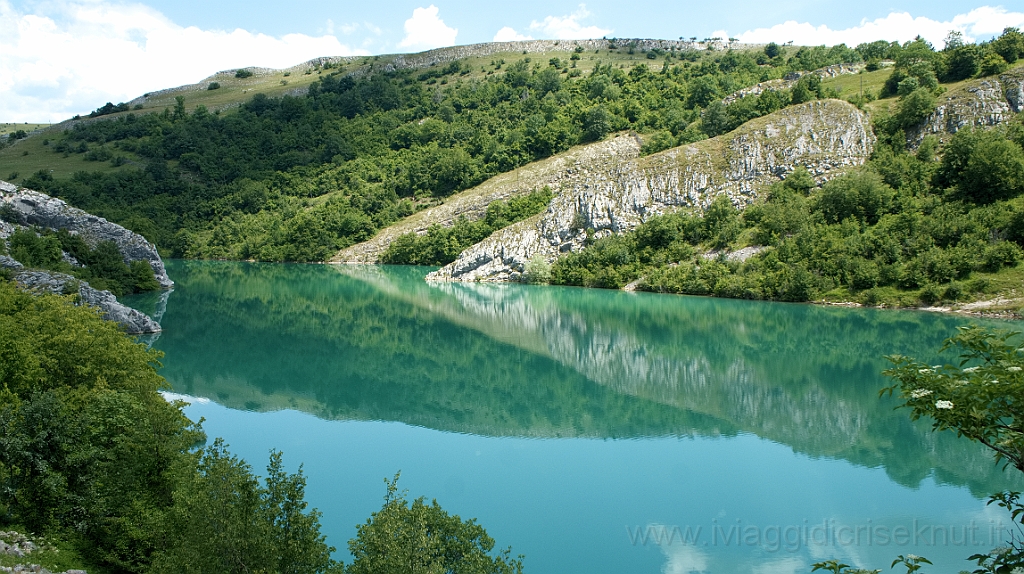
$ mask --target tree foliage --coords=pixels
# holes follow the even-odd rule
[[[906,356],[896,355],[888,357],[894,366],[883,373],[895,381],[893,385],[882,390],[882,394],[892,394],[898,390],[902,408],[910,409],[912,419],[931,418],[933,430],[953,430],[958,435],[983,444],[994,452],[995,460],[1024,473],[1024,409],[1020,400],[1024,395],[1024,347],[1020,347],[1020,332],[986,330],[976,326],[959,327],[957,335],[946,340],[941,351],[955,350],[959,358],[954,364],[926,365]],[[979,565],[974,574],[1000,574],[1024,567],[1024,539],[1012,534],[1006,546],[968,558]],[[992,495],[989,502],[1007,510],[1019,533],[1024,523],[1024,507],[1017,492],[1002,492]]]
[[[404,491],[398,491],[398,473],[391,481],[386,480],[387,490],[382,508],[371,515],[367,522],[357,527],[357,536],[349,542],[349,549],[354,559],[345,571],[349,574],[522,574],[522,557],[512,558],[510,549],[501,550],[496,556],[489,555],[496,543],[474,519],[463,521],[458,515],[449,515],[434,500],[429,504],[421,497],[410,503],[406,500]]]
[[[226,453],[221,442],[198,454],[191,449],[204,438],[201,430],[183,415],[180,403],[170,403],[156,392],[166,384],[156,371],[160,354],[132,341],[113,323],[101,319],[96,310],[53,295],[36,296],[19,291],[9,281],[0,281],[0,487],[0,525],[14,524],[71,541],[81,555],[97,566],[112,572],[172,571],[177,572],[327,572],[337,568],[319,531],[318,514],[303,503],[304,478],[283,472],[280,454],[272,454],[267,478],[262,486],[247,465]]]
[[[458,218],[452,226],[446,227],[437,224],[431,225],[423,236],[412,232],[404,234],[396,238],[380,256],[381,263],[395,264],[440,266],[453,262],[462,251],[486,238],[495,231],[539,213],[549,204],[554,194],[548,186],[528,194],[505,201],[497,200],[488,205],[485,215],[482,219],[472,222],[463,217]]]

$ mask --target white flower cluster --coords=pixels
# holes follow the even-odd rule
[[[929,368],[922,368],[924,369],[919,369],[919,373],[922,374],[928,374],[933,372],[933,370]]]
[[[976,366],[972,367],[970,367],[962,370],[965,373],[972,373],[978,371],[980,367]]]
[[[933,391],[928,389],[919,389],[912,390],[911,395],[912,398],[917,399],[925,397],[932,394]]]
[[[935,407],[938,409],[943,409],[948,410],[953,409],[954,405],[951,401],[945,400],[940,400],[935,403]]]
[[[1014,372],[1018,372],[1022,370],[1022,368],[1018,366],[1011,366],[1007,368],[1007,371]]]

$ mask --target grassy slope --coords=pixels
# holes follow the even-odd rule
[[[23,130],[27,132],[31,132],[48,127],[53,124],[45,123],[0,123],[0,135],[5,135],[19,130]]]
[[[418,54],[320,58],[285,69],[248,68],[254,75],[244,79],[235,78],[235,70],[219,72],[194,84],[154,92],[128,102],[134,107],[140,103],[143,109],[102,116],[106,120],[130,113],[160,112],[174,106],[176,97],[184,96],[186,110],[190,111],[201,105],[212,111],[227,113],[256,94],[263,94],[273,97],[289,94],[301,94],[322,75],[335,72],[360,74],[392,65],[428,69],[459,58],[468,64],[469,72],[459,78],[479,78],[502,73],[510,65],[520,60],[529,58],[532,64],[547,66],[549,60],[556,57],[567,62],[574,51],[575,42],[518,42],[444,48]],[[68,120],[59,124],[0,124],[13,126],[11,130],[32,128],[38,131],[0,151],[0,179],[7,179],[16,172],[21,180],[40,170],[52,171],[54,178],[65,178],[78,171],[114,171],[124,167],[113,167],[107,162],[86,162],[80,154],[63,155],[52,152],[42,142],[55,130],[67,129],[75,122]],[[638,49],[632,54],[622,41],[616,50],[608,50],[605,40],[589,41],[604,47],[582,51],[575,67],[582,74],[589,73],[598,63],[613,65],[627,71],[640,64],[660,70],[663,59],[649,59]],[[129,168],[138,157],[117,149],[116,154],[126,156]],[[736,50],[757,50],[761,46],[735,46]],[[423,82],[429,85],[439,84],[445,80],[428,79]],[[221,87],[215,90],[207,90],[210,82],[218,82]],[[495,53],[482,53],[495,50],[508,50]]]

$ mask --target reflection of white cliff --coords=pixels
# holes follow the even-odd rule
[[[690,356],[666,354],[673,346],[647,344],[642,333],[600,323],[600,319],[560,307],[552,289],[509,284],[477,283],[429,283],[422,287],[404,284],[400,290],[381,269],[370,266],[344,266],[338,271],[370,282],[389,293],[425,307],[451,321],[532,352],[542,354],[574,370],[595,383],[620,393],[723,419],[766,438],[782,441],[802,450],[808,448],[817,453],[832,452],[851,446],[869,423],[871,415],[851,402],[826,395],[820,381],[808,381],[798,393],[791,393],[779,382],[765,380],[755,364],[738,352],[728,365],[715,364],[696,348]]]
[[[817,381],[797,397],[772,381],[765,381],[746,358],[737,355],[728,365],[713,365],[706,355],[670,356],[644,342],[641,334],[607,326],[576,313],[559,308],[548,290],[510,285],[459,283],[434,283],[433,288],[451,295],[461,311],[524,333],[521,338],[530,339],[537,335],[545,342],[548,356],[578,372],[592,381],[618,392],[725,419],[765,437],[797,444],[810,442],[843,447],[851,443],[869,421],[863,411],[847,401],[830,399]]]

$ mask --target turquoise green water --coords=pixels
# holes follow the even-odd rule
[[[281,449],[292,471],[301,463],[308,478],[307,500],[323,512],[324,531],[342,559],[356,526],[381,505],[385,479],[401,469],[401,484],[412,496],[435,498],[447,511],[479,520],[500,545],[524,554],[527,573],[596,572],[809,573],[811,563],[833,557],[858,566],[885,568],[897,554],[922,554],[937,564],[933,572],[957,572],[970,566],[963,558],[998,544],[1001,515],[983,503],[990,492],[1024,486],[994,465],[987,451],[947,433],[935,433],[878,397],[885,354],[900,353],[935,362],[952,359],[933,353],[964,319],[927,313],[834,308],[519,285],[425,284],[418,268],[311,266],[171,261],[167,267],[177,286],[164,302],[136,297],[128,303],[161,315],[164,332],[153,345],[166,353],[162,374],[192,403],[186,412],[260,470],[270,449]]]

